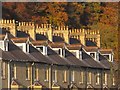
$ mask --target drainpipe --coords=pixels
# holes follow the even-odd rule
[[[31,89],[33,84],[34,78],[34,71],[33,66],[34,68],[34,63],[33,61],[31,68]]]

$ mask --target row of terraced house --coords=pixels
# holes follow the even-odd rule
[[[69,39],[70,38],[68,38],[58,42],[52,41],[53,34],[46,39],[41,40],[42,36],[39,40],[31,38],[36,36],[31,36],[30,32],[28,37],[18,37],[17,26],[18,28],[17,22],[8,21],[6,20],[2,20],[1,30],[0,39],[0,75],[0,89],[16,89],[14,90],[23,89],[32,89],[36,90],[43,89],[56,89],[60,90],[67,89],[108,89],[113,88],[111,89],[116,89],[116,83],[115,74],[112,72],[111,67],[115,65],[114,61],[113,56],[114,55],[112,49],[102,49],[98,46],[91,46],[85,45],[86,41],[84,40],[82,35],[85,31],[83,31],[81,36],[77,34],[75,35],[79,36],[74,38],[79,38],[81,41],[78,43],[69,43],[65,41]],[[95,32],[89,32],[89,36],[85,35],[85,37],[92,37],[94,38],[89,38],[93,41],[95,41],[95,36],[96,36]],[[75,31],[72,35],[79,32],[79,30],[75,29]],[[62,33],[58,34],[55,29],[55,31],[57,36],[62,35]],[[11,23],[16,25],[14,26],[16,27],[9,25]],[[50,35],[46,28],[47,27],[43,27],[45,28],[47,33]],[[100,45],[100,40],[99,42],[97,41],[97,45]],[[99,33],[97,33],[97,36],[100,37]],[[13,34],[14,31],[17,35]],[[25,31],[22,28],[21,31]],[[30,26],[28,24],[25,30],[28,26]],[[67,30],[71,32],[73,31],[69,30]],[[52,30],[55,28],[51,28]],[[49,25],[48,28],[50,28]],[[65,31],[65,26],[64,29]]]

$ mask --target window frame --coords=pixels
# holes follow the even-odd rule
[[[84,72],[82,71],[80,71],[80,79],[79,83],[82,84],[84,83]]]
[[[44,81],[49,81],[49,72],[48,68],[45,68],[44,70],[44,74],[45,76]]]
[[[26,80],[30,80],[30,65],[26,64],[26,72],[25,70],[26,74],[26,78],[25,76]]]
[[[6,77],[6,63],[5,62],[1,62],[1,75],[2,79],[5,79]]]

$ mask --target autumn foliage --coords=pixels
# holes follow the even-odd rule
[[[34,2],[36,3],[28,2],[21,2],[17,3],[13,2],[5,2],[3,3],[2,4],[2,17],[6,19],[15,19],[21,21],[34,21],[34,22],[39,24],[44,23],[49,23],[56,26],[61,25],[68,25],[69,27],[80,28],[84,28],[95,29],[95,30],[99,29],[101,34],[101,47],[104,48],[112,48],[115,52],[115,59],[117,59],[117,48],[118,36],[117,38],[118,30],[118,3],[116,2],[93,2],[71,2],[73,3],[67,2]]]

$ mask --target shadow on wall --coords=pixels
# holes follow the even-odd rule
[[[97,46],[95,42],[87,40],[86,41],[86,46]]]
[[[22,31],[17,31],[17,37],[28,37],[30,35]]]
[[[59,36],[53,36],[53,42],[63,42],[65,40],[61,37]]]
[[[74,38],[70,38],[70,44],[76,44],[80,43],[80,40]]]
[[[36,34],[36,40],[47,40],[48,38],[44,35],[40,34]]]

